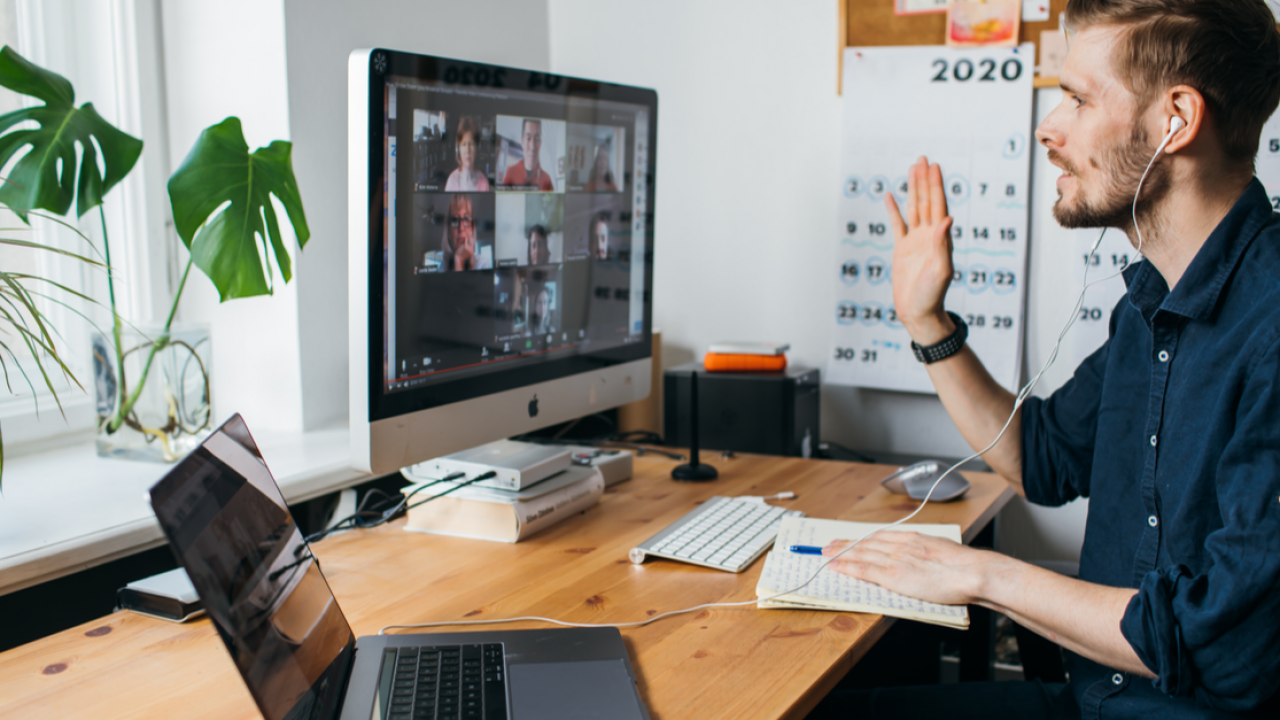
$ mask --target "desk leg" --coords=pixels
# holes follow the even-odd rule
[[[993,659],[995,624],[990,610],[973,604],[969,607],[970,621],[969,631],[961,633],[960,650],[959,681],[963,682],[974,681],[989,681],[994,679],[994,670]],[[994,520],[977,535],[971,544],[972,547],[992,548],[994,539]]]

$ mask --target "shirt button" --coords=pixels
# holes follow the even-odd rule
[[[1112,682],[1117,685],[1122,684],[1124,678],[1122,674],[1117,673],[1112,676]]]
[[[1157,436],[1153,434],[1150,438],[1150,443],[1153,448],[1157,445]]]
[[[1161,362],[1167,362],[1169,359],[1169,353],[1163,350],[1159,352],[1158,357]]]
[[[1151,515],[1148,519],[1148,524],[1152,527],[1156,527],[1158,524],[1158,519],[1156,515]]]

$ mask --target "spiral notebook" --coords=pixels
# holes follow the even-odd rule
[[[914,620],[965,630],[970,625],[967,606],[932,603],[890,591],[876,584],[850,577],[825,566],[814,580],[796,592],[758,603],[758,607],[769,609],[812,609],[871,613]],[[761,599],[801,585],[826,561],[825,557],[793,553],[786,549],[793,545],[823,546],[835,539],[858,539],[883,525],[800,517],[788,517],[783,520],[772,550],[768,556],[755,592]],[[903,524],[882,532],[911,531],[942,537],[961,543],[960,526],[952,524]]]

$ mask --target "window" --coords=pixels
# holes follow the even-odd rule
[[[74,207],[66,219],[95,244],[95,251],[75,232],[35,217],[30,230],[8,235],[100,258],[104,224],[110,239],[117,305],[122,316],[135,324],[144,324],[168,308],[172,243],[165,243],[167,206],[162,178],[167,174],[159,62],[158,5],[154,0],[123,0],[107,3],[96,0],[0,0],[0,43],[11,45],[26,58],[68,78],[75,89],[77,106],[89,101],[109,123],[147,142],[142,158],[127,178],[108,193],[104,206],[76,219]],[[54,374],[55,364],[45,363],[67,417],[63,420],[28,351],[18,361],[37,390],[34,398],[21,373],[10,367],[10,389],[0,387],[0,419],[7,451],[27,442],[71,434],[86,437],[96,423],[90,338],[95,326],[110,331],[107,273],[49,252],[0,245],[0,261],[7,270],[19,269],[57,282],[97,300],[97,305],[66,295],[41,300],[40,308],[60,334],[59,354],[85,390]],[[0,113],[40,102],[0,88]],[[0,219],[0,228],[22,228],[11,215]]]

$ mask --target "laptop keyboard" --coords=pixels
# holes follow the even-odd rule
[[[471,644],[458,646],[404,647],[398,649],[392,697],[387,720],[506,720],[506,677],[502,644]]]

